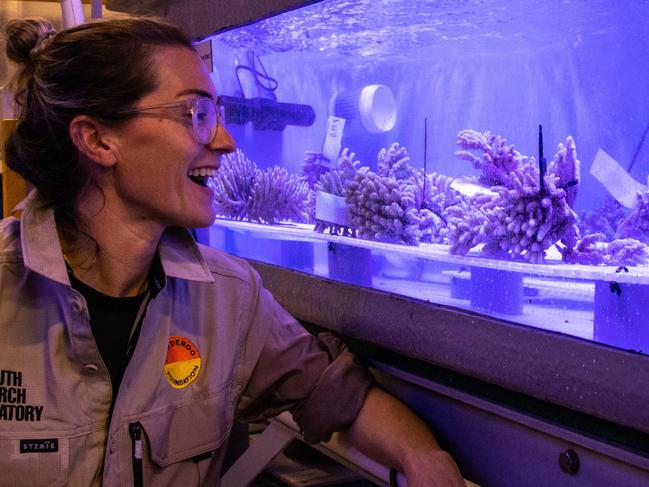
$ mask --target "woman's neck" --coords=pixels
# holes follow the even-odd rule
[[[143,224],[139,225],[126,221],[104,207],[98,212],[93,212],[93,216],[81,213],[84,231],[80,232],[73,243],[61,238],[61,243],[65,259],[76,277],[85,284],[109,296],[120,297],[134,296],[140,294],[146,288],[149,274],[163,229],[152,229]]]

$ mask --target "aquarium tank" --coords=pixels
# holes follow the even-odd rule
[[[213,83],[221,96],[227,126],[239,148],[223,158],[213,185],[218,218],[209,230],[209,244],[240,256],[360,286],[378,289],[646,354],[649,350],[649,331],[643,312],[649,297],[649,3],[645,0],[427,0],[324,0],[256,23],[217,33],[200,44],[210,51]]]

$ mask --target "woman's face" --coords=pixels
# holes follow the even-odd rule
[[[197,178],[189,179],[190,171],[201,169],[214,172],[219,166],[220,156],[233,151],[235,146],[231,137],[223,126],[218,127],[215,137],[207,144],[200,144],[193,135],[191,118],[187,118],[187,111],[175,110],[180,117],[167,116],[156,110],[146,111],[134,117],[117,131],[117,163],[113,167],[112,184],[117,204],[132,223],[141,222],[151,224],[161,230],[169,226],[179,226],[192,228],[209,226],[214,221],[213,190],[205,186]],[[177,102],[201,96],[217,99],[217,94],[204,65],[196,53],[184,47],[166,47],[156,49],[153,58],[154,71],[158,81],[158,88],[141,99],[134,108]]]

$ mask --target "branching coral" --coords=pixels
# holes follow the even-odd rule
[[[487,194],[479,194],[472,199],[471,204],[465,205],[455,205],[451,206],[446,209],[446,214],[448,229],[448,239],[450,243],[449,253],[454,254],[464,255],[472,248],[481,243],[485,237],[486,227],[489,220],[487,212],[482,209],[482,204],[486,204],[491,200],[491,196]]]
[[[348,148],[344,148],[338,160],[337,166],[337,170],[339,171],[341,179],[344,181],[349,181],[353,180],[357,173],[363,169],[361,165],[360,161],[355,158],[356,156],[354,152],[350,152]]]
[[[609,198],[601,207],[591,210],[587,210],[580,213],[578,221],[579,230],[582,235],[588,235],[598,233],[602,233],[605,237],[606,241],[612,241],[615,237],[618,225],[625,220],[630,211],[613,198]]]
[[[320,176],[319,180],[315,186],[316,191],[322,191],[334,195],[338,196],[342,196],[344,191],[344,182],[341,176],[341,172],[337,170],[333,170]]]
[[[567,247],[573,248],[579,235],[576,226],[576,215],[567,204],[565,190],[556,187],[557,178],[551,174],[545,176],[545,195],[540,197],[538,184],[524,186],[519,174],[513,172],[511,181],[516,185],[515,189],[500,187],[495,188],[500,196],[500,200],[490,213],[490,219],[493,226],[489,232],[494,238],[485,245],[485,252],[490,253],[497,250],[509,251],[514,256],[522,255],[528,261],[534,263],[543,263],[546,249],[560,241]]]
[[[234,153],[224,155],[221,159],[221,166],[212,180],[215,189],[214,200],[216,209],[219,214],[232,219],[245,219],[247,215],[248,203],[253,191],[253,187],[258,170],[257,165],[245,156],[241,150],[237,149]]]
[[[369,171],[358,171],[353,181],[345,186],[345,199],[350,205],[351,221],[359,237],[374,240],[403,243],[416,246],[420,233],[419,227],[421,220],[417,210],[412,204],[415,198],[412,193],[414,186],[400,188],[397,180],[390,177],[382,177],[373,172]]]
[[[462,196],[450,187],[452,179],[435,173],[427,175],[412,166],[406,148],[394,143],[387,149],[382,149],[377,155],[378,173],[371,172],[368,167],[360,167],[353,154],[346,149],[340,158],[336,169],[321,176],[315,188],[335,195],[344,194],[345,199],[350,206],[350,216],[352,227],[356,230],[359,237],[368,239],[403,243],[415,245],[420,241],[429,242],[446,242],[447,224],[442,214],[447,206],[460,203]],[[322,222],[316,222],[316,229],[323,231],[329,227]]]
[[[606,236],[601,233],[594,233],[586,236],[579,241],[574,249],[560,249],[563,255],[563,261],[570,263],[576,263],[590,265],[613,265],[620,266],[643,265],[647,263],[649,259],[649,247],[642,242],[631,238],[617,239],[610,242],[606,242]]]
[[[556,153],[548,169],[548,172],[555,175],[558,179],[557,186],[566,191],[566,200],[569,206],[573,207],[577,196],[580,179],[580,162],[577,158],[576,147],[575,143],[572,137],[568,136],[564,144],[560,143]]]
[[[300,180],[297,175],[289,175],[285,169],[277,167],[263,171],[240,150],[224,156],[221,160],[221,166],[212,181],[215,190],[214,201],[218,214],[234,219],[244,219],[272,224],[282,220],[303,221],[307,218],[307,210],[309,191],[307,183]]]
[[[313,189],[322,175],[329,172],[330,168],[321,162],[326,160],[322,153],[307,151],[305,157],[301,170],[300,178],[307,183],[309,188]]]
[[[344,191],[344,187],[347,182],[353,180],[359,170],[360,161],[355,160],[355,153],[351,152],[345,147],[340,156],[336,168],[330,171],[322,173],[314,187],[316,191],[321,191],[338,196],[342,196]]]
[[[467,200],[462,194],[451,187],[454,180],[453,178],[434,172],[425,176],[422,171],[418,173],[415,181],[418,188],[416,205],[418,208],[427,209],[436,213],[442,215],[447,207],[459,204]]]
[[[545,255],[545,250],[560,241],[568,248],[574,247],[578,237],[575,214],[568,204],[565,189],[558,187],[560,176],[550,172],[543,177],[544,185],[541,190],[539,171],[533,159],[522,156],[510,145],[506,145],[505,139],[487,132],[481,133],[466,129],[458,134],[458,142],[464,149],[481,149],[484,154],[482,160],[465,151],[458,153],[459,157],[470,161],[483,172],[479,179],[484,183],[495,182],[490,189],[496,194],[479,193],[463,208],[457,205],[448,210],[449,237],[452,253],[465,253],[474,246],[483,243],[483,251],[489,255],[498,255],[506,252],[515,257],[520,256],[531,263],[543,263]],[[555,157],[558,162],[551,167],[551,171],[560,170],[564,174],[568,173],[562,162],[568,158]],[[570,150],[574,155],[574,141]]]
[[[354,153],[345,148],[340,155],[336,168],[322,174],[314,187],[316,192],[320,191],[337,196],[344,197],[345,185],[354,179],[360,167],[360,161],[356,160]],[[315,223],[314,230],[322,233],[327,232],[331,234],[350,236],[355,236],[355,231],[350,227],[322,220],[316,218]]]
[[[420,236],[419,241],[426,243],[445,243],[449,240],[447,239],[448,231],[448,226],[446,220],[436,212],[426,209],[420,209],[418,215],[420,220],[419,225]]]
[[[374,173],[366,167],[360,169],[356,166],[347,174],[355,174],[353,180],[343,184],[346,201],[351,205],[350,210],[352,223],[361,238],[417,245],[419,241],[437,243],[446,241],[447,225],[442,215],[446,207],[459,202],[459,194],[449,187],[453,179],[435,173],[427,175],[412,166],[406,148],[394,143],[387,149],[383,149],[377,154],[378,173]]]
[[[400,147],[398,143],[394,143],[387,149],[382,149],[377,157],[379,177],[390,178],[397,180],[402,196],[402,205],[408,208],[415,208],[419,222],[420,241],[430,243],[446,243],[448,230],[444,215],[446,208],[452,205],[462,205],[464,199],[460,193],[451,188],[453,178],[437,173],[425,174],[423,170],[416,170],[410,163],[410,158],[405,147]]]
[[[391,177],[397,180],[402,180],[415,179],[417,176],[417,170],[410,165],[410,158],[408,155],[406,147],[401,147],[395,142],[387,149],[381,149],[378,154],[377,158],[378,168],[378,175],[385,177]]]
[[[521,161],[521,155],[511,145],[507,145],[505,139],[488,131],[480,132],[470,129],[466,129],[459,132],[457,138],[457,143],[463,150],[454,153],[459,158],[471,162],[475,168],[481,171],[479,182],[487,186],[491,186],[506,183],[510,172],[517,169]],[[479,150],[483,151],[482,158],[468,152],[472,150]]]
[[[303,181],[295,174],[289,174],[285,168],[275,167],[262,171],[258,170],[248,207],[247,217],[251,220],[271,224],[284,220],[300,222],[305,221],[307,217],[306,210],[309,189],[307,183]]]
[[[414,183],[416,187],[414,194],[416,198],[414,205],[420,212],[421,222],[420,226],[421,234],[420,241],[430,243],[448,243],[447,207],[458,206],[464,208],[466,204],[465,198],[457,191],[451,188],[452,178],[435,172],[426,175],[421,171],[417,173]]]
[[[310,151],[305,152],[305,158],[301,169],[300,178],[303,181],[307,183],[309,190],[307,201],[306,209],[308,217],[308,221],[314,221],[315,219],[316,202],[315,193],[315,186],[322,175],[327,173],[330,171],[330,167],[322,162],[325,161],[329,161],[321,153]]]
[[[649,190],[645,190],[637,194],[636,206],[627,217],[622,220],[619,225],[616,232],[615,237],[619,239],[628,238],[633,238],[641,241],[645,243],[649,243]]]

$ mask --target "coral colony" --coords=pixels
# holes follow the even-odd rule
[[[449,211],[451,253],[463,254],[479,244],[484,244],[482,251],[488,255],[497,256],[509,253],[515,257],[521,257],[532,263],[543,263],[546,249],[560,242],[566,247],[573,248],[576,244],[578,237],[575,214],[568,203],[565,187],[574,179],[578,163],[574,151],[574,143],[570,137],[566,141],[567,150],[561,145],[546,175],[541,176],[534,159],[523,156],[503,139],[488,132],[482,133],[471,130],[462,130],[458,136],[458,144],[463,150],[455,154],[460,158],[470,160],[476,168],[482,172],[477,181],[491,184],[490,192],[477,193],[466,208],[452,207]],[[468,150],[481,150],[483,155],[482,159],[472,154]]]
[[[215,190],[214,200],[217,211],[223,216],[233,219],[242,220],[247,218],[248,202],[251,196],[254,182],[254,178],[258,169],[255,163],[249,160],[241,150],[237,149],[234,153],[221,157],[221,165],[215,176],[212,180]]]
[[[257,170],[253,188],[248,202],[247,213],[249,220],[272,224],[285,220],[297,222],[305,221],[307,217],[307,198],[309,190],[307,183],[301,181],[297,175],[288,173],[286,169],[275,166],[264,171]]]
[[[361,162],[355,159],[355,154],[350,152],[346,147],[342,152],[338,160],[337,168],[330,170],[326,168],[321,172],[319,177],[313,188],[315,192],[322,192],[343,198],[346,185],[355,177]],[[334,223],[315,218],[314,230],[323,233],[355,237],[356,233],[352,227],[338,223]],[[318,172],[312,166],[311,160],[307,157],[303,170],[303,178],[308,178],[308,174]]]
[[[636,206],[629,215],[622,219],[616,230],[615,237],[619,239],[631,238],[639,240],[646,244],[649,243],[649,191],[637,192]]]
[[[308,184],[293,174],[289,175],[286,169],[277,166],[263,171],[258,168],[256,164],[248,159],[241,150],[237,151],[222,158],[220,168],[213,180],[215,191],[214,201],[217,212],[221,215],[231,219],[246,220],[269,224],[273,224],[283,221],[307,221]]]
[[[463,255],[475,248],[488,257],[518,259],[537,264],[544,262],[548,248],[556,247],[566,263],[597,265],[641,265],[649,261],[649,190],[637,195],[637,207],[630,212],[611,200],[601,210],[582,213],[581,218],[572,210],[579,189],[580,167],[574,140],[569,136],[559,145],[546,170],[540,133],[539,165],[534,157],[523,156],[500,135],[466,129],[458,133],[456,157],[471,163],[479,174],[470,181],[475,189],[467,195],[453,188],[454,178],[436,173],[427,174],[413,165],[406,148],[396,143],[378,153],[376,172],[361,164],[349,149],[343,150],[335,166],[331,169],[320,153],[307,152],[300,175],[291,174],[278,166],[262,171],[239,150],[223,158],[221,168],[214,179],[216,208],[219,214],[227,218],[272,224],[284,221],[313,222],[315,231],[366,239],[417,246],[421,242],[447,245],[450,253]],[[337,198],[347,206],[347,221],[345,225],[315,218],[315,196],[319,191]]]
[[[582,211],[579,217],[578,225],[581,235],[587,235],[599,233],[604,235],[605,240],[609,241],[615,239],[618,224],[626,217],[628,210],[616,200],[609,196],[602,207],[590,210]]]
[[[359,237],[368,239],[416,245],[420,235],[419,227],[420,219],[415,205],[416,191],[416,171],[410,164],[405,148],[399,149],[398,144],[394,144],[388,151],[382,150],[379,154],[379,174],[374,173],[366,167],[356,171],[353,178],[344,188],[345,201],[350,205],[351,222]]]

